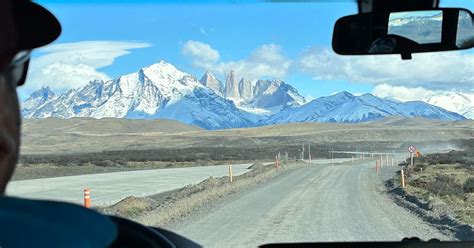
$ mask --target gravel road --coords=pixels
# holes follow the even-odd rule
[[[437,238],[442,240],[451,239],[392,201],[385,191],[383,179],[393,175],[398,167],[384,167],[381,174],[376,175],[373,163],[364,159],[353,164],[325,165],[312,165],[291,171],[257,188],[235,194],[199,215],[191,217],[184,221],[168,228],[193,240],[207,247],[255,247],[264,243],[277,242],[330,241],[378,241],[387,240],[398,241],[405,237],[417,236],[423,239]]]

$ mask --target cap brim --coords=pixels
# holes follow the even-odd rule
[[[28,1],[14,7],[15,22],[17,27],[17,31],[19,36],[19,50],[27,50],[40,47],[48,44],[54,41],[61,33],[61,25],[54,15],[44,8],[37,4]]]

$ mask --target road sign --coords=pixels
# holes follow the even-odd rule
[[[411,145],[408,147],[408,151],[411,153],[415,153],[416,151],[416,150],[415,146]]]
[[[418,151],[416,151],[416,156],[417,158],[421,156],[421,153]]]

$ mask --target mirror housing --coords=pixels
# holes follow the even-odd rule
[[[333,49],[337,54],[346,55],[400,54],[403,59],[411,59],[411,54],[414,53],[448,51],[468,49],[474,47],[474,30],[473,15],[469,10],[457,8],[437,8],[435,9],[398,12],[373,12],[347,16],[340,18],[335,24],[333,35],[332,44]]]

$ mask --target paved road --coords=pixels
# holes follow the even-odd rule
[[[400,240],[404,237],[417,236],[424,239],[434,238],[449,239],[431,226],[393,202],[384,190],[381,177],[388,177],[396,171],[397,167],[384,167],[382,175],[375,175],[373,161],[357,161],[358,165],[320,165],[294,170],[260,187],[233,196],[228,200],[201,214],[169,228],[200,243],[206,247],[255,247],[260,244],[272,242],[323,241],[349,241]]]
[[[121,172],[72,176],[15,181],[9,183],[7,190],[8,195],[30,198],[66,201],[79,204],[83,203],[83,189],[87,186],[91,191],[92,206],[103,205],[109,205],[117,202],[127,196],[143,196],[155,194],[183,187],[189,184],[195,184],[211,176],[215,177],[219,177],[227,175],[228,171],[227,165],[217,165],[215,166],[208,166],[185,168],[146,170]],[[252,164],[237,164],[232,166],[234,175],[239,175],[248,171],[247,167]]]

